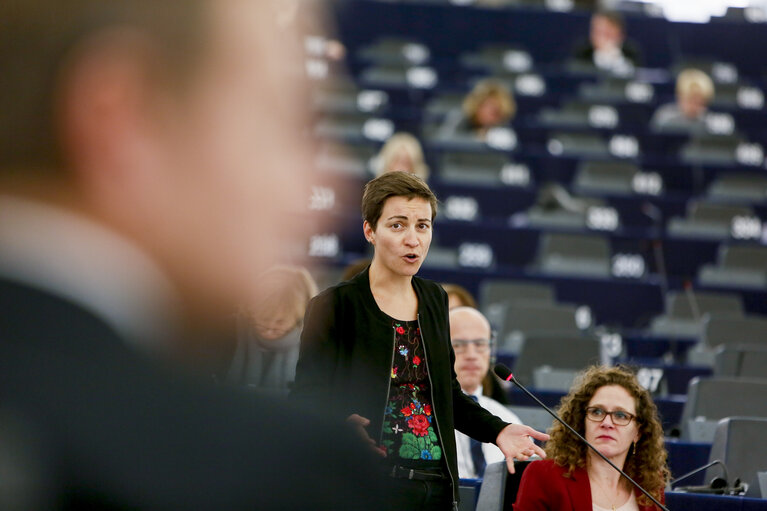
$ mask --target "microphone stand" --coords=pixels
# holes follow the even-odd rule
[[[507,368],[503,368],[503,372],[509,372],[508,376],[504,378],[503,375],[499,374],[500,377],[515,384],[560,423],[583,442],[606,462],[616,470],[632,484],[648,497],[654,504],[664,511],[670,511],[647,491],[624,472],[593,446],[581,435],[577,431],[564,421],[554,412],[516,380],[513,375]]]
[[[722,469],[725,479],[725,484],[729,485],[729,478],[727,468],[725,464],[720,460],[717,459],[701,467],[695,469],[669,482],[669,486],[672,487],[680,481],[698,473],[711,467],[715,465],[720,465]]]

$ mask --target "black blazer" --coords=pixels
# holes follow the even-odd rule
[[[300,399],[322,403],[340,421],[354,413],[370,419],[368,434],[377,441],[381,439],[383,417],[390,383],[394,334],[390,319],[379,309],[370,290],[369,273],[368,268],[354,278],[326,290],[312,300],[307,309],[295,382],[292,395]],[[458,492],[458,476],[454,428],[480,441],[493,443],[507,423],[479,406],[462,392],[454,371],[454,355],[450,339],[447,295],[438,284],[413,276],[412,285],[418,297],[418,315],[432,387],[434,415],[451,477],[456,503]]]
[[[337,425],[279,400],[217,388],[170,370],[132,350],[116,332],[94,314],[58,296],[0,277],[0,430],[17,452],[30,455],[29,464],[15,464],[19,470],[28,465],[33,485],[28,486],[41,509],[221,510],[288,509],[339,509],[358,504],[360,509],[367,509],[364,498],[373,496],[378,475],[367,477],[370,460],[364,447],[347,439]],[[6,450],[0,450],[0,464],[15,460],[1,459]]]

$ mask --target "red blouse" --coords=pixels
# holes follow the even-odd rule
[[[589,478],[585,469],[576,469],[570,477],[564,476],[567,471],[566,467],[559,466],[552,460],[541,460],[529,464],[523,473],[516,501],[513,507],[514,511],[593,511]],[[657,507],[652,503],[648,506],[644,506],[638,501],[643,492],[635,490],[640,511],[656,511]],[[665,495],[661,494],[660,502],[665,504]]]

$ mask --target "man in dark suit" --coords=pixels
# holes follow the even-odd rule
[[[309,156],[295,136],[304,126],[303,92],[292,67],[300,63],[298,34],[277,23],[282,6],[273,0],[109,0],[5,0],[0,6],[4,28],[0,33],[0,316],[0,474],[9,465],[15,476],[0,483],[0,509],[288,509],[349,507],[372,495],[360,449],[340,429],[309,411],[290,408],[284,403],[232,393],[203,384],[160,361],[183,351],[188,332],[212,331],[242,297],[254,295],[255,277],[281,257],[298,232],[294,223]]]

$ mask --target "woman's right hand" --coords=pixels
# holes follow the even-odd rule
[[[365,428],[370,425],[370,420],[357,414],[351,414],[346,420],[353,425],[360,437],[364,442],[369,444],[371,448],[374,452],[382,457],[386,457],[386,453],[383,447],[377,446],[375,440],[372,439]]]

